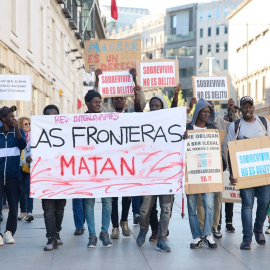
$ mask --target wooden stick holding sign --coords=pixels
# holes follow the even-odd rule
[[[147,88],[168,87],[172,87],[176,86],[179,82],[179,69],[177,60],[159,59],[149,60],[136,61],[137,76],[138,84],[143,88]]]
[[[197,98],[198,99],[202,98],[206,100],[219,101],[224,101],[229,99],[230,97],[229,77],[198,77],[192,76],[193,92],[193,96]]]

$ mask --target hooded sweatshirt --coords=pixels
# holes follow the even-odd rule
[[[197,103],[195,109],[192,120],[191,122],[187,124],[186,129],[189,130],[193,130],[200,111],[207,107],[211,108],[210,109],[210,116],[206,124],[206,128],[209,129],[216,129],[215,118],[215,112],[211,105],[205,100],[201,98]]]
[[[166,100],[161,96],[157,95],[153,97],[152,97],[149,102],[149,106],[151,102],[151,101],[156,98],[160,100],[161,101],[163,105],[163,109],[168,109],[168,106]]]

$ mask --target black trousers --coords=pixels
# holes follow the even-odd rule
[[[234,203],[225,203],[225,221],[226,225],[228,223],[232,223],[233,215],[233,211]],[[221,209],[220,216],[220,220],[219,224],[222,224],[222,207]]]
[[[113,197],[112,200],[112,206],[111,221],[114,229],[119,227],[119,222],[118,205],[118,197]],[[126,221],[128,220],[128,216],[131,203],[131,197],[122,197],[122,208],[121,221]]]
[[[149,218],[149,223],[151,227],[151,230],[156,232],[157,234],[159,223],[158,218],[157,213],[158,215],[157,204],[157,198],[156,198],[155,202],[151,210]]]
[[[64,214],[64,208],[66,204],[66,199],[42,199],[42,206],[44,213],[44,218],[46,229],[46,237],[48,238],[55,237],[57,233],[61,231],[62,227],[61,226]]]
[[[9,231],[14,235],[17,229],[18,206],[20,195],[20,184],[19,177],[17,178],[6,178],[5,183],[3,178],[0,179],[0,201],[2,201],[4,193],[6,194],[7,201],[9,206],[9,211],[6,226],[6,231]]]

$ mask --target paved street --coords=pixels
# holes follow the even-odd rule
[[[44,252],[43,248],[46,243],[45,233],[45,229],[40,200],[35,200],[34,205],[35,220],[31,223],[22,222],[18,222],[18,228],[15,238],[16,243],[13,245],[5,245],[0,248],[0,256],[1,260],[0,269],[18,269],[22,270],[27,269],[100,269],[105,270],[110,269],[151,269],[155,270],[162,269],[170,270],[175,269],[228,269],[232,270],[251,269],[269,269],[269,260],[270,236],[266,235],[267,242],[265,246],[258,246],[254,239],[251,251],[241,251],[239,247],[242,239],[241,228],[240,205],[236,205],[234,212],[234,225],[237,233],[233,234],[226,233],[224,227],[222,228],[223,238],[217,241],[218,245],[217,250],[210,250],[205,245],[201,248],[197,250],[190,250],[189,245],[192,239],[187,216],[187,211],[184,219],[181,218],[181,197],[177,195],[170,225],[170,234],[168,240],[168,244],[172,249],[172,253],[163,253],[155,250],[155,244],[148,241],[151,232],[148,233],[146,244],[140,249],[136,244],[136,237],[139,231],[139,226],[132,224],[132,215],[129,216],[129,224],[133,234],[128,238],[121,236],[119,240],[113,240],[113,248],[104,248],[99,240],[97,248],[93,249],[86,248],[88,237],[88,230],[81,236],[73,236],[74,226],[72,213],[71,200],[67,203],[61,236],[65,244],[52,252]],[[96,230],[99,234],[101,216],[101,203],[98,201],[95,208],[96,220]],[[5,222],[2,222],[2,232],[5,227]],[[4,211],[5,221],[8,212]]]

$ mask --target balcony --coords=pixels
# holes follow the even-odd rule
[[[77,39],[82,39],[82,36],[80,32],[75,32],[75,35]]]
[[[66,18],[71,18],[71,15],[69,9],[65,8],[63,8],[62,11]]]
[[[69,21],[69,26],[70,26],[72,30],[78,30],[76,23],[72,20]]]
[[[60,4],[65,4],[65,0],[57,0],[57,3]]]
[[[185,34],[171,35],[165,36],[165,43],[179,42],[188,40],[193,39],[194,39],[194,32],[192,31],[187,34]]]

